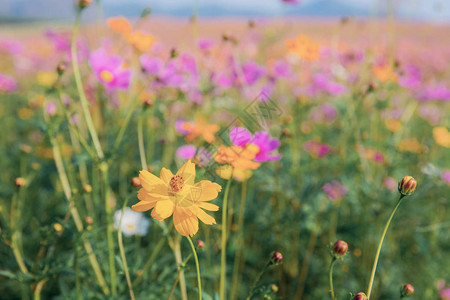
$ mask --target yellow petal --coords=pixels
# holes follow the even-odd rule
[[[160,193],[150,193],[146,190],[143,188],[141,188],[138,192],[137,197],[139,200],[144,201],[149,201],[147,202],[162,200],[167,200],[168,198],[169,197]]]
[[[156,176],[146,170],[142,170],[139,175],[139,179],[143,187],[149,192],[159,186],[166,186],[162,180]]]
[[[196,174],[195,169],[195,164],[190,161],[192,160],[188,160],[178,171],[176,174],[182,177],[183,177],[184,183],[190,185],[194,185],[195,177]]]
[[[206,210],[213,211],[217,211],[219,210],[219,206],[217,206],[217,205],[206,202],[199,202],[197,205],[201,208],[205,209]]]
[[[151,209],[154,208],[157,202],[158,201],[151,201],[153,202],[147,201],[141,201],[136,204],[132,206],[132,209],[137,212],[143,212]]]
[[[214,199],[217,198],[219,192],[221,191],[222,187],[218,184],[207,180],[204,180],[194,185],[199,191],[199,196],[192,200],[197,201],[209,201]]]
[[[185,209],[177,207],[176,206],[174,213],[173,219],[175,228],[177,232],[184,236],[192,236],[198,232],[198,219],[195,214],[192,213],[189,209]]]
[[[162,168],[160,173],[160,177],[163,182],[168,185],[169,184],[171,179],[174,175],[173,174],[169,169],[163,168]]]
[[[208,225],[212,225],[217,223],[216,222],[214,218],[206,213],[202,209],[198,208],[197,211],[197,217],[204,223]]]
[[[161,201],[157,201],[155,208],[155,212],[160,218],[165,219],[171,216],[174,210],[174,203],[170,200],[165,200]]]

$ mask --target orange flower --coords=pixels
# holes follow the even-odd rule
[[[141,31],[135,31],[127,35],[127,40],[129,44],[135,47],[138,51],[143,52],[144,52],[150,49],[153,45],[155,41],[155,39],[153,35],[145,33]]]
[[[188,160],[178,171],[174,176],[169,169],[163,168],[160,173],[160,178],[145,170],[141,171],[139,177],[142,187],[138,192],[138,198],[140,201],[131,207],[134,211],[141,212],[153,209],[151,214],[154,219],[161,221],[173,215],[173,220],[176,231],[184,236],[192,236],[198,232],[198,218],[206,224],[211,225],[216,223],[215,219],[206,213],[203,209],[211,211],[216,211],[220,208],[218,206],[207,202],[216,198],[221,190],[221,186],[206,179],[195,184],[195,164]]]
[[[433,130],[433,136],[437,144],[444,147],[449,148],[450,148],[450,132],[444,127],[435,127]]]
[[[218,163],[227,164],[231,164],[235,168],[244,171],[250,169],[257,169],[260,165],[260,163],[252,161],[256,155],[259,151],[259,147],[252,144],[248,144],[245,148],[237,146],[225,147],[227,146],[222,145],[218,148],[217,152],[214,156],[214,158]]]
[[[393,68],[389,65],[386,65],[382,66],[374,66],[372,71],[375,76],[376,77],[382,82],[388,82],[386,81],[396,82],[398,77],[398,75],[394,72]]]
[[[126,35],[127,34],[131,33],[132,29],[132,26],[125,17],[113,17],[108,19],[107,20],[107,26],[111,28],[114,31],[118,33]]]
[[[186,141],[190,142],[196,138],[196,137],[201,136],[209,143],[213,143],[215,140],[215,133],[219,131],[220,127],[216,124],[206,124],[206,122],[201,118],[196,118],[195,123],[190,123],[186,122],[182,124],[183,129],[189,132],[186,136]]]
[[[407,151],[415,153],[421,153],[426,152],[427,148],[419,143],[417,139],[413,138],[414,139],[408,139],[402,140],[398,143],[396,147],[398,151],[403,152]]]
[[[311,61],[318,59],[319,55],[319,44],[312,42],[310,38],[304,34],[300,34],[294,39],[290,40],[286,40],[285,43],[287,47],[289,52],[297,54],[301,58]]]

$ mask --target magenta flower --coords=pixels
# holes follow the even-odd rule
[[[316,123],[319,123],[330,124],[336,120],[337,116],[337,111],[335,107],[329,104],[323,104],[319,106],[312,109],[311,110],[309,114],[309,118],[312,122]]]
[[[152,75],[157,75],[163,68],[164,64],[162,60],[157,57],[154,57],[144,54],[140,56],[140,62],[143,69],[148,73]]]
[[[275,138],[271,139],[269,133],[263,131],[254,133],[254,136],[246,129],[242,127],[233,127],[230,131],[229,136],[232,143],[236,146],[245,147],[250,144],[255,145],[259,147],[259,151],[256,155],[254,159],[257,162],[264,162],[277,160],[281,159],[282,155],[280,154],[275,155],[269,154],[278,149],[280,145],[280,141]]]
[[[254,84],[257,80],[266,74],[266,68],[261,66],[258,64],[254,62],[250,61],[242,66],[242,70],[244,78],[246,83],[250,85]]]
[[[332,182],[325,184],[322,188],[322,189],[328,196],[333,202],[337,201],[342,199],[345,194],[347,193],[347,189],[341,184],[338,181],[334,180]]]
[[[399,77],[398,82],[399,85],[403,87],[408,88],[414,89],[419,87],[421,82],[421,71],[417,66],[411,65],[407,65],[404,71],[404,75]]]
[[[190,133],[191,131],[184,128],[184,124],[187,123],[189,123],[194,124],[191,122],[187,122],[181,119],[177,119],[175,123],[175,129],[178,133],[182,135],[186,135]]]
[[[176,152],[177,157],[187,160],[192,160],[195,156],[196,152],[196,148],[194,145],[188,144],[178,148]]]
[[[448,185],[450,185],[450,170],[443,170],[441,174],[441,177],[444,182]]]
[[[0,72],[0,93],[9,93],[14,92],[17,88],[17,83],[15,79],[7,75],[1,74]]]
[[[311,140],[304,143],[304,149],[314,158],[323,158],[328,154],[331,152],[331,148],[329,145],[325,144],[312,140]]]
[[[388,189],[393,191],[397,189],[397,180],[392,177],[386,177],[383,181],[384,186]]]
[[[123,68],[123,60],[118,56],[112,56],[107,53],[104,49],[101,48],[91,53],[89,60],[91,66],[95,73],[98,80],[108,89],[117,89],[124,90],[128,88],[130,84],[131,71]]]
[[[209,51],[214,47],[214,41],[206,39],[201,39],[197,42],[197,46],[200,50],[208,52]]]
[[[332,95],[339,95],[343,94],[347,92],[347,88],[344,86],[330,79],[328,75],[322,74],[316,74],[313,78],[312,83],[307,87],[306,91],[307,95],[311,96],[315,96],[320,93],[320,92],[325,93]]]

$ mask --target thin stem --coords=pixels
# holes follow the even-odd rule
[[[221,229],[222,233],[221,240],[221,259],[220,280],[220,299],[225,300],[226,292],[226,255],[227,233],[227,205],[229,192],[232,180],[232,178],[230,178],[227,183],[224,194],[223,204],[222,211],[222,225]]]
[[[21,272],[25,274],[29,272],[22,256],[22,252],[19,246],[20,244],[20,240],[21,234],[20,230],[16,228],[16,216],[20,213],[18,204],[19,200],[19,193],[14,193],[12,200],[10,218],[10,227],[12,232],[11,241],[11,246],[14,256],[19,267]]]
[[[199,300],[202,300],[202,295],[201,280],[199,263],[198,258],[195,247],[193,243],[191,238],[188,235],[187,238],[191,246],[191,247],[194,257],[196,265],[197,276],[198,284],[198,288]]]
[[[262,276],[266,271],[269,267],[271,264],[269,263],[271,262],[267,263],[260,273],[259,273],[254,282],[252,286],[246,299],[246,300],[250,300],[253,295],[255,289]]]
[[[336,263],[336,259],[334,256],[330,264],[329,271],[329,278],[330,288],[331,296],[332,300],[335,300],[335,296],[333,282],[333,276],[332,276],[334,264]]]
[[[138,134],[138,139],[139,151],[142,168],[146,170],[148,169],[146,158],[144,142],[143,137],[143,117],[139,115],[137,128]]]
[[[106,212],[107,224],[107,240],[108,250],[109,266],[111,285],[112,296],[115,296],[117,292],[117,275],[115,266],[114,251],[113,227],[112,220],[112,207],[110,204],[109,190],[108,167],[107,163],[103,163],[99,166],[102,172],[104,184],[104,203]]]
[[[168,300],[171,300],[172,297],[181,275],[181,272],[184,270],[180,267],[178,267],[178,269],[177,276],[170,292],[168,298]],[[193,255],[191,254],[182,262],[182,266],[184,267],[191,257]]]
[[[40,281],[39,281],[36,286],[33,293],[34,299],[35,300],[40,300],[41,298],[41,292],[45,284],[48,280],[49,279],[44,279]]]
[[[155,247],[152,253],[142,269],[142,273],[141,271],[140,273],[133,282],[133,286],[134,286],[138,285],[141,281],[143,276],[146,272],[152,265],[157,256],[164,245],[165,239],[163,238],[161,238],[158,243]]]
[[[55,138],[51,137],[50,141],[51,141],[54,159],[57,170],[63,189],[65,196],[69,203],[69,209],[76,226],[78,232],[83,233],[84,229],[82,223],[79,213],[72,200],[71,188],[65,171],[61,155]],[[91,245],[87,239],[83,235],[83,243],[91,265],[94,271],[97,280],[103,291],[104,295],[109,295],[110,292],[103,275],[97,259],[94,253]]]
[[[369,300],[370,298],[376,270],[377,268],[378,261],[380,254],[383,242],[388,229],[392,219],[398,208],[404,196],[402,195],[401,195],[387,222],[380,240],[376,254],[373,266],[369,283],[367,291],[367,296]]]
[[[124,122],[120,129],[113,146],[113,152],[117,150],[123,138],[129,122],[130,122],[131,118],[136,107],[138,103],[138,93],[134,98],[130,108],[129,111],[128,111]]]
[[[71,55],[74,75],[77,88],[80,99],[84,117],[90,134],[94,144],[94,147],[97,153],[97,156],[102,160],[104,156],[95,127],[93,123],[91,115],[89,111],[89,106],[87,98],[85,94],[82,82],[78,63],[78,59],[76,43],[76,37],[79,29],[81,14],[81,9],[77,9],[76,17],[71,43]]]
[[[124,211],[129,199],[129,197],[128,196],[124,202],[121,212],[121,214],[118,227],[118,240],[119,248],[123,265],[124,267],[124,271],[130,295],[131,300],[134,300],[135,298],[130,277],[124,249],[123,244],[123,239],[121,227]]]
[[[176,262],[178,266],[179,274],[178,273],[180,286],[182,300],[187,300],[187,294],[186,283],[184,274],[184,270],[180,267],[183,263],[182,258],[181,248],[180,245],[180,241],[178,237],[175,237],[172,241],[172,247]]]

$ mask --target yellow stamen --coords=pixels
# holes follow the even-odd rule
[[[111,72],[104,70],[102,71],[101,71],[100,75],[101,79],[107,83],[111,83],[109,82],[113,81],[114,77]]]

